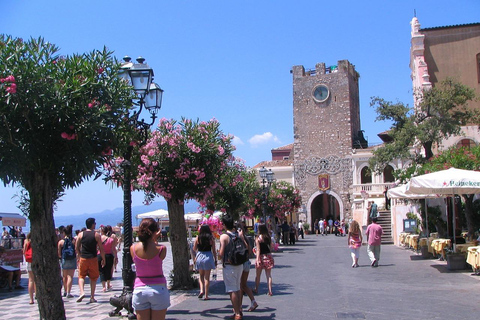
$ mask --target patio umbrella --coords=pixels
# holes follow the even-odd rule
[[[161,220],[165,221],[168,220],[168,211],[164,209],[160,209],[140,214],[136,216],[137,219],[150,218]]]
[[[169,221],[168,211],[164,209],[159,209],[149,212],[140,214],[136,216],[137,219],[150,218],[157,220],[157,222],[160,222],[160,228],[163,229],[163,222],[165,221]]]
[[[412,193],[427,194],[435,193],[436,194],[454,197],[455,194],[475,194],[480,193],[480,171],[465,170],[454,168],[435,172],[411,178],[407,191]],[[455,231],[455,213],[452,209],[453,217],[453,226],[454,234],[453,241],[455,251],[456,240]]]
[[[409,186],[410,183],[407,183],[394,188],[389,189],[387,192],[388,197],[391,198],[417,199],[437,198],[441,197],[439,195],[435,194],[415,194],[408,190]],[[428,205],[426,200],[425,202],[425,214],[426,220],[427,246],[428,244],[428,238],[429,234],[428,225]]]
[[[188,213],[184,215],[185,221],[194,221],[201,220],[203,217],[203,215],[199,213]]]

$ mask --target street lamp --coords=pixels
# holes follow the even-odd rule
[[[275,180],[274,173],[269,168],[268,170],[263,166],[259,170],[259,174],[262,179],[263,203],[263,211],[264,221],[265,225],[267,223],[267,219],[266,218],[267,214],[268,196],[272,182]]]
[[[146,143],[148,137],[148,133],[156,118],[156,116],[161,106],[163,91],[157,84],[152,82],[154,74],[152,69],[144,63],[145,59],[141,57],[136,59],[137,63],[132,63],[130,57],[126,56],[119,72],[119,76],[132,85],[138,99],[133,110],[129,116],[129,123],[141,133],[142,139],[139,143],[140,146]],[[132,298],[133,286],[136,274],[132,269],[133,260],[130,254],[130,248],[133,242],[132,226],[131,173],[131,158],[134,146],[130,145],[127,149],[124,155],[124,160],[121,165],[124,175],[123,179],[124,207],[124,229],[123,240],[124,242],[122,276],[124,286],[121,295],[110,298],[110,304],[117,308],[109,313],[110,316],[118,316],[123,308],[127,310],[129,319],[136,319],[132,306]],[[144,109],[148,110],[149,121],[140,116]]]

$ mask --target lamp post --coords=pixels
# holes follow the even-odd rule
[[[163,91],[156,83],[153,83],[153,70],[145,63],[145,59],[141,57],[136,59],[137,63],[132,63],[130,57],[126,56],[119,72],[119,76],[132,85],[138,100],[128,119],[131,125],[137,129],[141,134],[142,139],[138,142],[140,146],[146,143],[148,137],[148,133],[156,118],[156,116],[161,106]],[[109,302],[117,309],[110,312],[109,316],[118,316],[123,308],[127,310],[129,319],[136,319],[132,306],[132,299],[133,285],[136,274],[132,267],[133,260],[130,254],[130,248],[133,242],[132,224],[131,175],[131,158],[134,146],[130,145],[127,149],[124,155],[124,160],[121,165],[123,172],[124,229],[123,239],[124,243],[123,254],[122,278],[124,286],[121,295],[112,297]],[[141,114],[144,109],[148,111],[149,120],[144,119]]]
[[[267,216],[268,196],[271,185],[274,180],[275,179],[274,174],[269,168],[268,170],[263,166],[259,170],[259,174],[262,179],[263,203],[263,210],[264,222],[266,225],[267,221]]]

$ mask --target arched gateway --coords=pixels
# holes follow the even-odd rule
[[[334,220],[338,219],[342,220],[344,218],[343,211],[344,213],[343,203],[338,195],[334,192],[328,191],[324,192],[322,191],[318,191],[313,194],[309,199],[307,205],[307,220],[311,225],[313,230],[313,224],[316,219],[330,219]]]

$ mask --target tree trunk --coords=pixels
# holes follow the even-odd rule
[[[26,187],[30,198],[30,208],[31,236],[33,256],[32,271],[35,276],[36,290],[36,294],[40,316],[40,319],[66,319],[64,305],[61,295],[61,274],[57,251],[57,240],[53,215],[53,205],[54,197],[50,182],[49,175],[36,172],[32,174],[32,179]]]
[[[187,235],[184,214],[184,205],[179,203],[179,201],[175,199],[171,199],[167,203],[169,215],[170,229],[170,237],[173,262],[173,278],[172,289],[189,289],[193,288],[193,283],[189,268],[190,251],[187,240]]]
[[[423,145],[425,153],[425,157],[427,161],[428,160],[433,157],[433,153],[432,148],[433,142],[432,142],[428,141],[430,142],[425,142]]]
[[[465,214],[468,233],[468,239],[471,240],[474,238],[475,229],[474,226],[474,214],[473,201],[474,195],[469,195],[465,194],[461,196],[463,196],[465,200]]]

